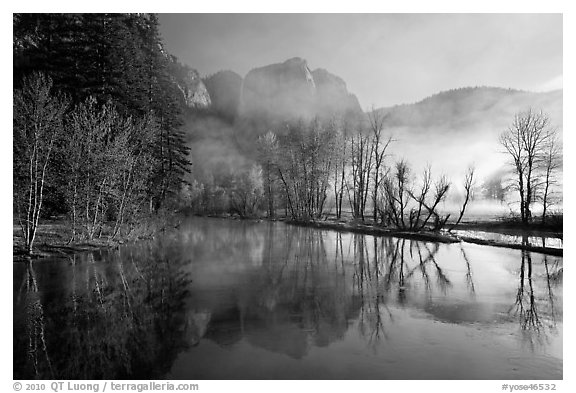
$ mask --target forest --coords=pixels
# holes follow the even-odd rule
[[[182,129],[184,115],[180,92],[172,81],[174,69],[182,66],[163,50],[156,15],[90,14],[23,14],[14,16],[14,95],[13,118],[14,136],[13,149],[14,215],[22,229],[26,247],[31,249],[41,218],[63,214],[70,220],[71,240],[100,238],[104,229],[109,239],[131,231],[146,219],[176,207],[185,174],[191,169]]]

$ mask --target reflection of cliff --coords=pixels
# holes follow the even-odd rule
[[[194,260],[217,260],[219,264],[223,264],[232,268],[237,267],[244,268],[246,264],[261,264],[261,254],[264,240],[258,223],[247,221],[234,221],[213,219],[204,221],[204,225],[200,227],[193,224],[185,224],[179,234],[180,252],[189,256],[194,256]]]
[[[187,245],[198,255],[209,256],[210,263],[193,274],[202,277],[195,287],[192,309],[210,309],[211,316],[204,337],[227,347],[243,341],[260,348],[298,358],[304,357],[312,347],[327,346],[344,338],[346,334],[359,334],[367,344],[376,345],[379,341],[389,339],[388,331],[399,308],[415,310],[426,318],[452,324],[491,323],[503,320],[507,305],[484,296],[492,290],[480,282],[481,296],[477,296],[478,279],[474,274],[479,268],[463,247],[452,246],[448,248],[435,244],[401,239],[332,233],[274,223],[257,224],[237,222],[223,224],[208,220],[206,235]],[[562,266],[553,268],[549,262],[550,270],[549,276],[558,278]],[[541,287],[545,276],[541,272],[538,277]],[[200,226],[191,232],[206,230]],[[547,310],[546,302],[540,306]],[[552,286],[549,293],[556,292]]]
[[[312,343],[316,346],[325,346],[343,337],[348,328],[349,320],[355,317],[359,306],[347,290],[345,275],[335,271],[333,261],[328,261],[324,244],[323,234],[301,228],[270,225],[265,236],[265,242],[262,252],[262,262],[259,267],[248,271],[244,279],[250,282],[249,287],[237,288],[237,303],[226,302],[227,307],[220,307],[212,316],[211,325],[207,332],[206,337],[224,346],[232,344],[244,338],[251,344],[275,352],[283,353],[295,358],[302,358],[308,351]]]
[[[179,272],[179,261],[174,256],[148,249],[139,251],[116,251],[105,254],[107,262],[97,260],[98,255],[88,254],[72,258],[70,267],[63,261],[42,261],[15,266],[16,275],[21,277],[23,284],[15,293],[14,356],[14,379],[131,379],[160,377],[166,373],[179,351],[188,346],[183,309],[188,278]]]
[[[203,354],[207,339],[231,350],[248,346],[298,359],[306,357],[313,348],[330,346],[338,342],[361,342],[373,347],[402,338],[401,329],[428,326],[432,336],[445,324],[459,325],[478,324],[479,329],[505,323],[507,329],[517,326],[529,345],[545,343],[562,317],[562,258],[513,251],[489,253],[490,248],[444,245],[384,237],[337,233],[279,223],[200,219],[182,224],[180,232],[154,242],[111,252],[90,254],[71,260],[69,264],[57,260],[14,265],[14,378],[90,379],[109,378],[151,378],[165,376],[178,353],[185,349]],[[504,259],[493,263],[492,257]]]

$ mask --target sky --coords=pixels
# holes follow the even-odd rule
[[[168,51],[178,57],[180,61],[196,69],[204,76],[226,69],[234,71],[244,77],[250,69],[296,57],[306,58],[310,69],[324,68],[346,80],[349,91],[357,95],[363,109],[415,102],[440,91],[467,86],[494,86],[535,91],[546,91],[562,88],[562,32],[563,22],[561,14],[159,14],[160,30]]]

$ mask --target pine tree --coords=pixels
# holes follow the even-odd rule
[[[189,172],[188,149],[181,126],[184,107],[181,93],[171,72],[181,68],[176,59],[164,50],[158,27],[157,17],[153,14],[14,14],[14,86],[19,86],[23,77],[35,70],[43,71],[53,79],[54,89],[67,93],[75,104],[80,104],[90,97],[95,99],[94,110],[110,102],[121,114],[142,118],[152,116],[158,119],[157,133],[153,137],[155,141],[154,165],[147,180],[151,210],[157,210],[180,193],[185,174]],[[66,152],[62,150],[55,155],[60,155],[65,156]],[[61,181],[61,188],[65,187],[65,182]]]
[[[158,210],[179,193],[183,183],[185,174],[189,172],[190,163],[188,159],[189,149],[186,145],[182,125],[183,108],[180,91],[174,81],[174,77],[170,75],[169,69],[172,59],[164,50],[158,27],[158,22],[155,15],[150,15],[145,17],[141,17],[136,25],[139,29],[143,42],[143,53],[147,70],[148,100],[150,109],[159,120],[160,132],[157,138],[157,149],[155,157],[159,165],[153,173],[150,180],[150,204],[151,210]]]

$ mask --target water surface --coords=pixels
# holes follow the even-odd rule
[[[562,379],[562,257],[470,244],[439,244],[384,237],[340,233],[268,222],[254,222],[193,218],[183,224],[178,232],[151,242],[64,259],[41,260],[14,264],[14,378],[89,379],[154,378],[187,379]]]
[[[451,232],[460,236],[465,236],[483,240],[494,241],[499,243],[515,245],[527,245],[557,249],[563,249],[563,236],[538,236],[526,234],[524,235],[516,234],[516,235],[476,230],[455,230]]]

